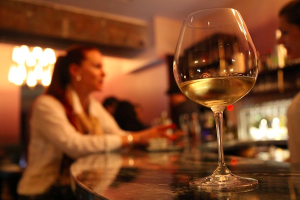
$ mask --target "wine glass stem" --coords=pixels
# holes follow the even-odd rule
[[[214,111],[214,115],[215,119],[217,133],[218,151],[218,163],[219,167],[221,167],[225,166],[224,158],[223,143],[223,110],[221,111]]]

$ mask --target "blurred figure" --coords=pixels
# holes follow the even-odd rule
[[[135,111],[137,116],[137,118],[139,121],[143,121],[142,120],[144,113],[143,107],[139,104],[135,103],[134,106]]]
[[[30,121],[30,126],[28,150],[28,163],[19,182],[17,191],[21,199],[63,200],[65,199],[70,200],[75,199],[70,186],[70,182],[69,167],[73,160],[82,156],[94,153],[106,152],[115,150],[132,145],[147,145],[151,138],[164,136],[167,126],[159,126],[137,132],[133,134],[120,129],[113,117],[107,112],[99,102],[90,95],[92,92],[101,91],[105,74],[103,68],[103,60],[101,52],[96,47],[84,46],[75,46],[67,50],[66,54],[57,58],[51,83],[46,92],[46,93],[37,98],[33,105]]]
[[[114,115],[115,119],[120,127],[121,128],[124,130],[129,131],[139,131],[148,128],[147,126],[142,123],[138,117],[136,110],[136,107],[131,103],[127,101],[120,101],[116,107]]]
[[[106,110],[112,115],[114,115],[114,113],[119,102],[119,101],[116,97],[110,96],[112,97],[108,97],[103,101],[103,105]]]
[[[296,0],[294,0],[285,5],[280,11],[279,14],[279,27],[278,27],[281,32],[281,36],[278,40],[278,44],[283,44],[287,51],[287,55],[289,59],[293,60],[294,59],[299,59],[300,57],[300,14],[300,10],[299,6],[300,2]]]
[[[186,97],[181,91],[177,85],[172,85],[167,92],[169,99],[171,107],[171,116],[173,123],[182,129],[191,137],[198,140],[203,142],[207,142],[215,140],[216,136],[216,131],[213,114],[210,109],[206,107],[196,103]],[[226,116],[224,112],[224,125],[226,122]]]
[[[296,59],[300,59],[300,1],[295,0],[288,3],[280,10],[279,15],[279,29],[282,34],[277,43],[283,44],[287,51],[288,58],[292,60]],[[299,125],[300,117],[300,93],[298,93],[293,99],[287,111],[287,125],[289,138],[288,139],[288,147],[290,151],[290,161],[293,163],[300,163],[300,139],[299,135],[300,123]]]
[[[168,94],[171,107],[171,118],[173,123],[180,127],[180,125],[179,120],[181,116],[186,115],[190,116],[194,113],[198,113],[199,111],[199,105],[196,103],[187,98],[180,90],[177,85],[172,85],[167,92],[167,94]]]

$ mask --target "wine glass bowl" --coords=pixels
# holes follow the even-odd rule
[[[204,189],[215,190],[234,190],[257,185],[257,180],[249,178],[245,178],[234,175],[230,171],[226,166],[224,161],[223,144],[223,110],[229,105],[233,104],[247,94],[253,87],[256,81],[258,70],[258,60],[255,48],[245,23],[237,10],[229,8],[215,8],[199,11],[191,14],[184,20],[179,37],[174,58],[173,67],[174,76],[177,84],[183,94],[193,101],[197,103],[210,108],[214,113],[217,131],[218,151],[219,159],[217,168],[212,175],[201,179],[191,180],[190,186]]]

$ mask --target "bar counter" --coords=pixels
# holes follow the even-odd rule
[[[71,167],[71,176],[72,188],[78,200],[97,200],[101,199],[120,200],[166,200],[211,199],[228,199],[259,200],[278,199],[282,200],[289,199],[293,200],[299,198],[300,194],[300,165],[292,165],[286,162],[263,161],[259,160],[225,155],[225,161],[228,168],[236,175],[257,179],[259,183],[257,187],[245,189],[244,191],[222,191],[216,192],[190,188],[188,182],[193,179],[207,176],[213,173],[217,166],[218,154],[191,149],[193,150],[171,151],[158,151],[130,150],[123,152],[96,154],[81,158],[74,162]]]

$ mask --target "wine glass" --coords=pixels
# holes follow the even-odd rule
[[[253,87],[256,81],[258,72],[258,60],[255,47],[245,24],[240,14],[237,10],[229,8],[214,8],[195,12],[187,16],[183,23],[178,41],[174,58],[173,67],[174,76],[178,86],[184,95],[197,103],[210,108],[214,114],[217,132],[218,154],[218,165],[213,174],[207,177],[190,181],[189,184],[192,187],[211,190],[232,190],[243,189],[257,185],[258,181],[251,178],[246,178],[234,175],[226,166],[224,161],[223,142],[223,112],[226,107],[236,102],[248,93]]]

